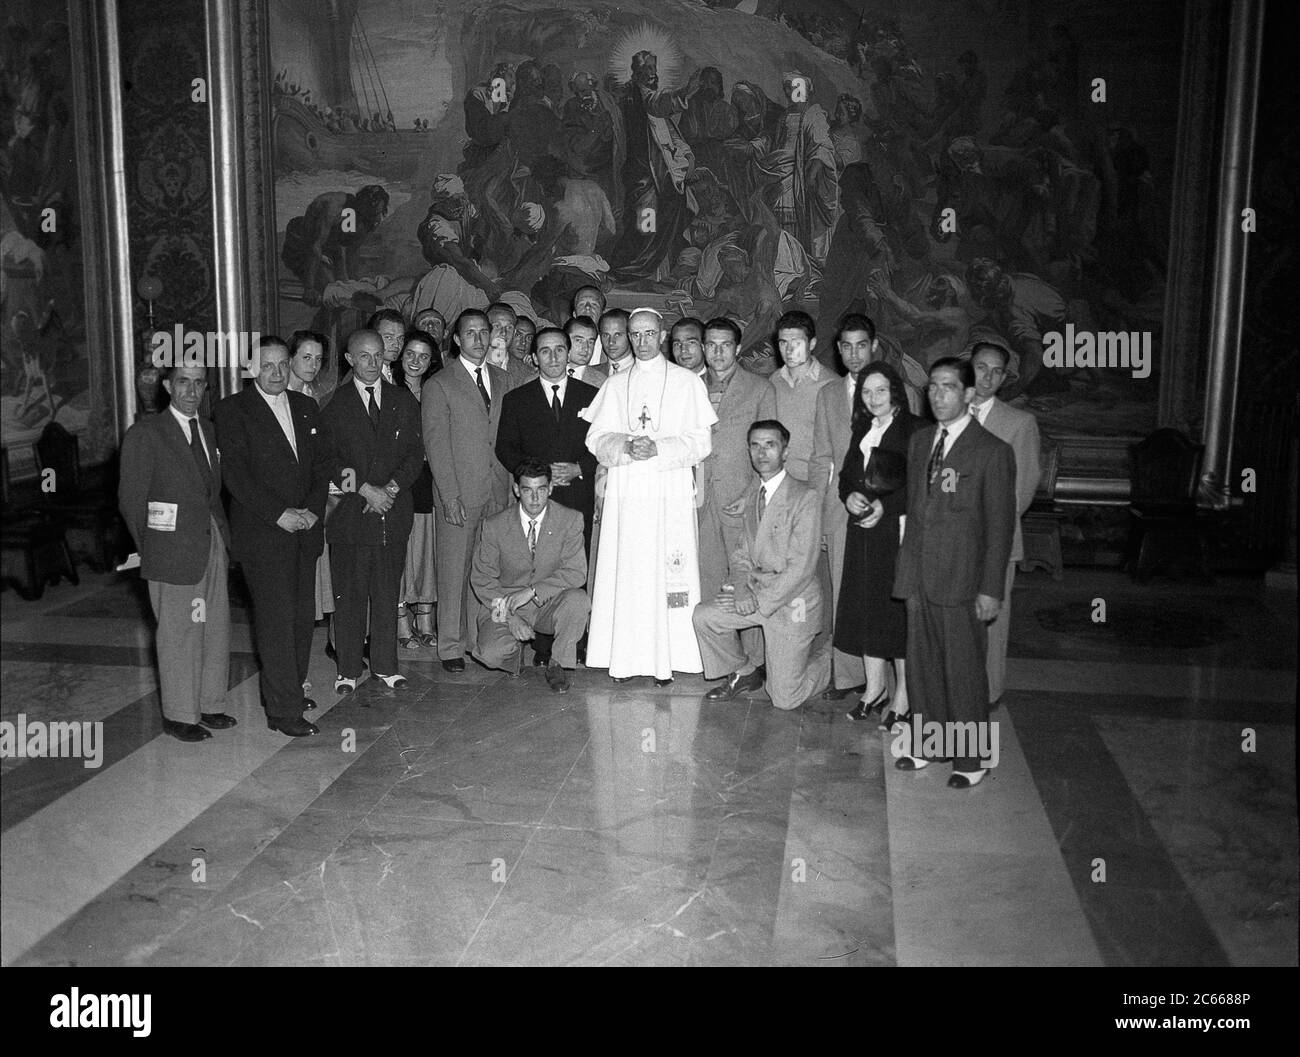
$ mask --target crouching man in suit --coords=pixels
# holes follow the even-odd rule
[[[233,728],[237,721],[223,711],[228,682],[230,623],[227,588],[229,529],[221,501],[221,465],[213,427],[197,415],[208,382],[203,366],[186,365],[170,368],[162,383],[172,399],[167,411],[140,419],[126,434],[121,449],[119,508],[140,552],[140,575],[148,582],[149,596],[157,622],[156,641],[164,732],[182,741],[195,742],[212,737],[208,729]]]
[[[825,640],[814,653],[813,642],[821,628],[822,591],[816,574],[821,541],[821,493],[785,473],[790,433],[778,420],[763,420],[753,423],[748,432],[750,460],[760,479],[745,497],[743,541],[731,557],[731,578],[713,602],[699,604],[692,615],[707,680],[727,675],[726,682],[705,694],[705,701],[728,700],[751,693],[765,683],[741,646],[739,632],[752,627],[762,627],[766,659],[766,690],[776,708],[795,709],[826,687],[830,669],[830,646]]]
[[[584,589],[587,573],[581,512],[550,502],[551,469],[548,463],[528,458],[515,469],[513,490],[519,502],[484,521],[472,562],[470,587],[483,609],[477,615],[478,640],[475,655],[482,665],[518,674],[523,644],[538,632],[553,636],[551,659],[545,671],[549,687],[558,694],[569,690],[568,671],[575,669],[577,643],[586,630],[591,600]]]

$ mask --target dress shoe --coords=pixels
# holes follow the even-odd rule
[[[576,652],[576,658],[577,664],[585,666],[586,660],[586,652],[585,648],[579,647]]]
[[[190,742],[198,742],[212,737],[211,732],[198,724],[188,724],[163,718],[163,731],[181,741]]]
[[[355,678],[350,678],[338,676],[335,683],[335,693],[340,695],[354,692],[356,688],[358,680]]]
[[[860,694],[865,691],[865,683],[859,686],[848,688],[839,688],[832,685],[822,695],[822,699],[833,701],[841,700],[853,694]]]
[[[747,695],[762,688],[765,682],[756,671],[743,675],[734,673],[728,677],[725,683],[710,690],[703,697],[707,701],[731,700],[742,695]]]
[[[887,689],[882,691],[873,701],[869,702],[862,700],[858,702],[857,706],[846,714],[850,720],[859,721],[869,718],[872,713],[883,708],[888,700],[889,695]]]
[[[889,731],[893,729],[895,725],[901,724],[905,725],[910,722],[910,712],[906,712],[900,713],[892,709],[886,711],[882,717],[878,726],[880,730]]]
[[[308,697],[304,697],[302,704],[303,711],[313,710],[318,706],[314,699]]]
[[[549,666],[551,662],[551,658],[549,654],[536,653],[534,655],[532,663],[534,667],[545,667]]]
[[[630,682],[637,677],[636,676],[616,677],[611,676],[612,681],[618,684],[624,684]]]
[[[570,686],[566,671],[558,664],[553,663],[547,666],[545,673],[546,680],[551,690],[558,694],[568,693]]]
[[[460,673],[465,671],[465,662],[463,658],[459,657],[441,661],[442,670],[452,673]]]
[[[658,688],[663,688],[671,685],[674,681],[672,677],[661,679],[656,677],[654,680],[654,685]]]
[[[377,673],[373,673],[375,678],[379,679],[390,689],[400,689],[405,687],[408,682],[406,678],[400,674],[384,675]]]
[[[929,766],[931,760],[905,755],[898,758],[895,763],[895,768],[901,771],[917,771]]]
[[[968,772],[954,771],[948,780],[947,785],[952,788],[959,789],[967,789],[972,788],[980,783],[988,772],[985,768],[974,772]]]
[[[202,713],[200,719],[202,725],[212,729],[228,729],[237,725],[237,720],[233,717],[224,713]]]
[[[294,717],[280,718],[268,717],[267,723],[269,729],[294,737],[298,737],[319,734],[319,728],[314,724],[300,717]]]

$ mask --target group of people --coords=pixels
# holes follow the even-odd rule
[[[655,308],[608,309],[600,289],[577,290],[564,326],[539,325],[503,302],[462,311],[452,323],[428,309],[412,320],[385,308],[348,337],[342,355],[350,370],[328,395],[313,385],[329,352],[327,339],[309,331],[260,340],[253,383],[214,405],[211,423],[201,415],[208,380],[203,365],[181,363],[166,370],[170,407],[138,421],[123,439],[120,507],[137,544],[155,615],[165,731],[188,742],[236,724],[224,711],[229,653],[228,561],[241,564],[249,596],[268,726],[292,737],[316,733],[308,673],[314,624],[327,617],[338,694],[353,692],[367,672],[393,690],[405,684],[398,653],[432,649],[447,672],[464,671],[467,659],[517,675],[529,651],[553,692],[565,693],[578,666],[605,669],[617,683],[647,676],[663,687],[681,672],[721,681],[704,698],[721,702],[765,690],[778,709],[859,694],[849,717],[980,722],[1001,695],[1018,524],[1038,482],[1038,438],[1033,417],[996,399],[1009,357],[1001,344],[979,345],[969,360],[942,358],[930,367],[927,394],[933,423],[912,413],[898,372],[880,357],[875,325],[864,315],[843,316],[834,337],[842,377],[817,358],[816,322],[801,310],[782,314],[772,336],[783,366],[768,379],[741,365],[742,328],[730,318],[665,320]],[[954,786],[978,784],[985,760],[954,758]],[[919,747],[899,765],[925,767]]]

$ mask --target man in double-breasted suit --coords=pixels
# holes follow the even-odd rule
[[[345,356],[351,368],[351,381],[336,392],[322,414],[332,491],[338,493],[327,522],[331,577],[335,598],[335,637],[338,667],[336,691],[351,692],[362,674],[363,648],[369,614],[371,670],[390,688],[399,688],[407,682],[397,669],[397,602],[414,510],[411,489],[424,464],[419,405],[406,387],[382,381],[383,340],[376,332],[362,329],[349,336]]]
[[[183,741],[199,741],[212,737],[207,728],[224,729],[237,724],[223,709],[228,683],[230,621],[227,588],[229,528],[220,498],[222,470],[214,429],[197,415],[208,382],[203,366],[186,365],[169,368],[162,383],[172,399],[168,410],[141,418],[124,436],[120,458],[119,508],[140,553],[140,575],[147,581],[151,604],[157,621],[156,640],[164,731]]]
[[[267,335],[259,343],[255,383],[219,402],[214,409],[217,439],[223,453],[225,486],[229,492],[233,558],[240,563],[253,606],[253,632],[259,660],[261,694],[270,728],[295,737],[317,733],[317,727],[303,718],[303,709],[315,706],[303,693],[314,629],[315,567],[324,545],[324,512],[328,483],[327,468],[319,434],[320,414],[316,400],[288,389],[289,351],[282,339]]]
[[[550,465],[532,458],[523,460],[514,471],[514,491],[519,501],[484,521],[472,564],[471,585],[478,604],[475,656],[485,666],[518,673],[523,643],[539,632],[554,637],[546,673],[548,685],[557,693],[568,692],[568,671],[575,669],[577,644],[585,632],[590,609],[589,595],[583,588],[588,570],[583,550],[581,514],[550,501]]]
[[[597,460],[585,446],[589,423],[578,414],[595,398],[598,389],[567,375],[568,337],[562,329],[549,327],[538,332],[534,348],[541,376],[507,393],[503,402],[495,449],[497,458],[511,476],[526,457],[540,460],[551,468],[551,499],[583,515],[584,553],[589,553]]]
[[[974,394],[974,374],[969,362],[945,356],[930,366],[928,396],[937,423],[914,432],[908,451],[908,508],[894,582],[894,596],[906,600],[908,613],[907,688],[915,730],[919,721],[974,725],[965,729],[979,733],[988,722],[987,627],[1001,607],[1015,524],[1015,459],[1011,447],[983,428],[967,409]],[[954,755],[950,787],[967,789],[979,783],[988,771],[967,738],[965,755]],[[916,770],[929,764],[920,745],[909,744],[895,763],[900,770]]]
[[[971,412],[988,431],[1012,447],[1016,465],[1016,520],[1012,549],[1007,568],[1003,599],[996,619],[989,625],[987,666],[990,705],[996,704],[1004,690],[1011,605],[1016,563],[1024,557],[1021,519],[1031,504],[1040,480],[1040,437],[1036,419],[1032,413],[1012,407],[997,398],[996,394],[1006,375],[1010,352],[1006,348],[990,342],[977,344],[972,351],[971,363],[975,373],[975,396],[971,404]]]
[[[842,581],[847,520],[846,510],[839,497],[837,481],[851,439],[853,406],[858,378],[865,365],[879,358],[874,323],[865,315],[851,313],[842,318],[836,337],[836,347],[847,374],[840,380],[818,390],[814,416],[813,447],[809,462],[809,481],[822,495],[823,546],[827,557],[831,595],[826,608],[832,624]],[[824,696],[829,700],[839,700],[865,688],[865,671],[862,657],[835,650],[832,655],[833,683]]]
[[[440,522],[435,542],[438,590],[438,654],[445,671],[464,671],[464,653],[472,645],[475,629],[469,618],[469,577],[475,539],[481,521],[504,508],[509,496],[509,477],[494,452],[503,400],[509,385],[504,371],[485,363],[490,333],[489,317],[481,310],[467,309],[456,319],[453,339],[460,353],[425,383],[420,404],[425,448],[434,480],[434,509]]]
[[[705,694],[706,701],[729,700],[764,687],[763,676],[746,657],[739,632],[756,626],[762,629],[766,659],[766,691],[777,709],[796,709],[827,684],[830,660],[827,641],[814,652],[813,643],[821,629],[822,592],[816,572],[821,539],[821,498],[815,490],[785,472],[790,433],[779,421],[761,420],[750,425],[749,451],[758,479],[745,497],[743,540],[731,559],[732,578],[713,601],[700,603],[692,613],[706,680],[726,675],[726,682]]]

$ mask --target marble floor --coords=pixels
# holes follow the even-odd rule
[[[474,667],[450,677],[430,658],[404,654],[409,688],[393,692],[374,682],[337,699],[319,628],[312,670],[321,736],[291,741],[262,722],[246,613],[236,609],[228,707],[240,725],[193,746],[162,735],[146,601],[133,578],[89,575],[30,604],[5,593],[0,626],[3,720],[102,722],[103,760],[5,758],[0,766],[0,960],[6,965],[1051,965],[1208,966],[1297,964],[1298,863],[1295,756],[1296,595],[1246,580],[1135,585],[1116,573],[1070,569],[1063,583],[1021,575],[1015,592],[1008,690],[999,709],[1001,765],[975,791],[948,790],[945,767],[909,774],[893,769],[889,739],[822,700],[784,714],[764,700],[702,705],[703,680],[686,675],[662,690],[647,680],[616,686],[600,671],[580,671],[568,696],[554,696],[532,668],[516,679]],[[1094,621],[1095,599],[1106,600],[1106,622]]]

